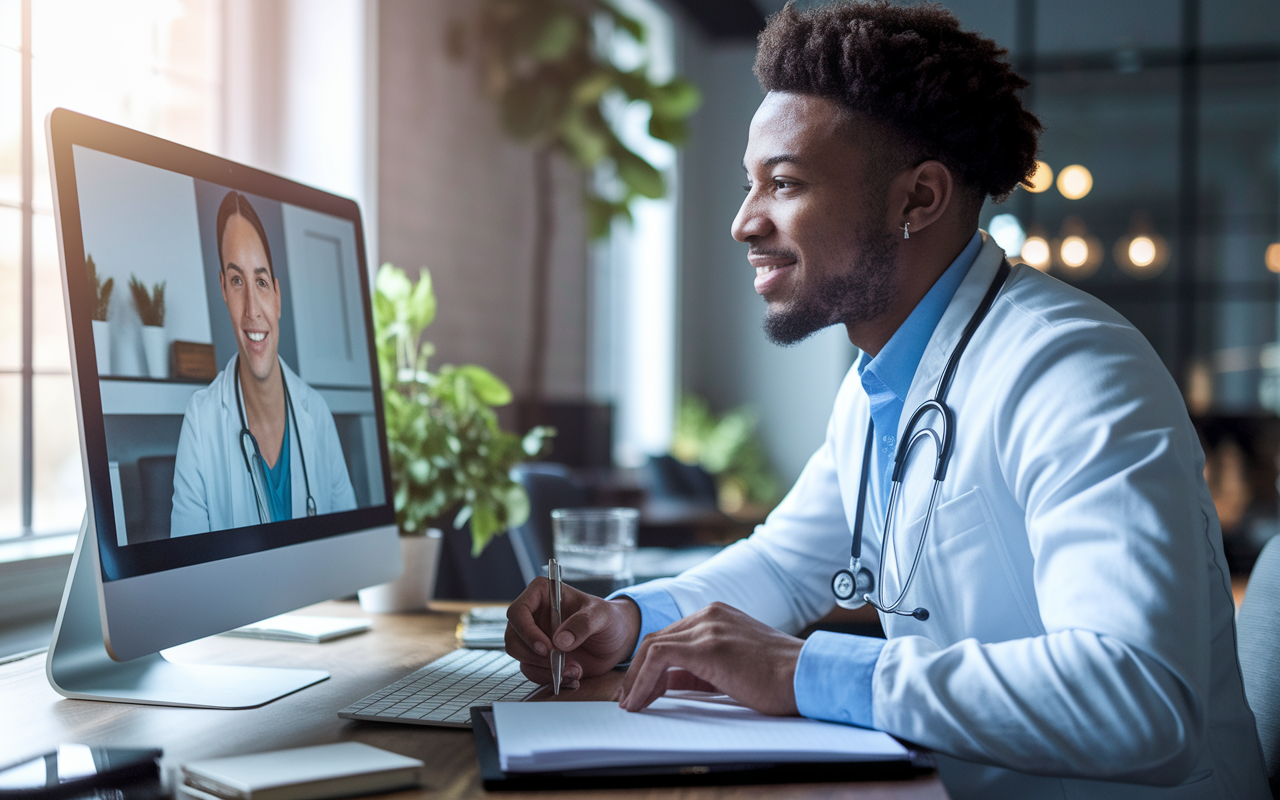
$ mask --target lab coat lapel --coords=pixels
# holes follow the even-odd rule
[[[222,384],[220,388],[221,413],[225,427],[230,436],[226,445],[228,454],[225,466],[228,474],[227,487],[230,497],[216,503],[215,507],[229,510],[229,517],[219,518],[216,511],[213,519],[214,530],[241,527],[259,524],[256,501],[250,476],[245,466],[240,437],[242,426],[234,372],[237,357],[233,356],[218,377]]]
[[[307,516],[306,501],[307,493],[302,458],[299,448],[299,442],[303,442],[304,452],[314,452],[314,448],[307,448],[313,437],[309,421],[311,417],[306,406],[306,394],[300,378],[281,360],[282,372],[286,381],[294,408],[289,420],[291,432],[289,444],[290,450],[291,518],[303,518]],[[313,497],[317,497],[313,488]],[[308,469],[313,466],[307,463]]]

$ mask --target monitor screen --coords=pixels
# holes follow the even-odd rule
[[[105,582],[304,542],[392,522],[389,485],[362,238],[355,203],[169,143],[150,149],[139,139],[95,145],[91,135],[69,144],[76,202],[60,197],[71,318],[89,477]]]

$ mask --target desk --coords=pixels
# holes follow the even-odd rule
[[[389,800],[486,797],[479,780],[471,731],[340,720],[336,710],[398,679],[455,647],[454,631],[460,611],[470,604],[437,602],[435,611],[420,614],[372,615],[374,630],[319,646],[215,636],[171,650],[174,661],[319,668],[330,671],[331,679],[259,708],[234,711],[156,707],[63,699],[52,690],[45,679],[43,654],[0,666],[0,762],[11,763],[67,742],[163,747],[168,767],[195,759],[351,740],[422,759],[428,764],[426,792],[407,792],[382,796]],[[732,787],[679,790],[681,800],[767,796],[783,798],[947,798],[936,775],[909,782],[792,785],[773,787]],[[607,699],[621,680],[621,672],[590,680],[568,697],[579,699]],[[302,612],[334,616],[361,616],[355,602],[332,602]],[[617,798],[648,798],[675,794],[670,789],[591,792]],[[585,800],[587,793],[564,793]],[[528,795],[510,794],[512,800]]]

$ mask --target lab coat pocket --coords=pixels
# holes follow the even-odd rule
[[[976,487],[936,509],[921,569],[926,571],[931,597],[927,600],[932,620],[936,619],[942,632],[952,632],[956,638],[974,637],[984,642],[995,642],[1044,633],[1032,603],[1024,593],[1019,577],[990,507],[981,489]]]

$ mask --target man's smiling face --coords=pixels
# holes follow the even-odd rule
[[[240,358],[255,378],[263,382],[277,369],[278,325],[281,313],[281,299],[278,282],[274,279],[264,246],[254,226],[241,215],[235,214],[228,219],[223,235],[222,245],[223,267],[220,275],[222,292],[236,336]]]
[[[830,325],[842,322],[853,325],[876,318],[892,305],[895,294],[894,272],[899,238],[888,222],[886,199],[888,171],[875,157],[888,148],[874,147],[868,139],[878,132],[873,126],[854,123],[836,102],[815,96],[773,92],[767,96],[752,121],[744,163],[748,178],[747,195],[731,227],[734,238],[750,245],[748,260],[756,270],[755,289],[768,303],[764,331],[777,344],[793,344]]]

